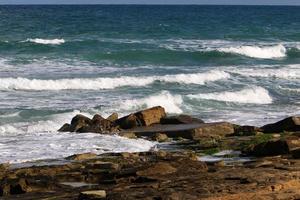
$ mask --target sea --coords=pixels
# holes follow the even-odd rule
[[[77,153],[92,152],[97,153],[146,151],[154,147],[156,143],[141,139],[135,140],[89,133],[81,134],[56,132],[59,128],[77,114],[82,114],[90,117],[97,113],[106,117],[116,111],[121,116],[146,108],[159,105],[164,107],[169,115],[186,114],[201,118],[206,122],[225,121],[238,124],[259,126],[277,121],[288,116],[300,114],[300,7],[276,6],[220,6],[98,5],[43,5],[30,5],[9,6],[1,5],[0,10],[0,162],[18,163],[44,159],[59,159]]]

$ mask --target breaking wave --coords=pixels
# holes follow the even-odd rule
[[[273,100],[268,91],[264,88],[255,86],[255,87],[244,89],[239,91],[231,92],[228,91],[217,93],[198,94],[194,95],[188,95],[189,98],[196,99],[203,99],[220,101],[229,102],[239,103],[250,104],[270,104],[274,101]]]
[[[24,41],[26,42],[30,42],[40,44],[44,44],[59,45],[65,43],[65,40],[63,39],[44,39],[37,38],[33,39],[28,39]]]
[[[89,90],[112,89],[117,87],[130,86],[145,86],[151,84],[156,81],[171,82],[175,82],[185,84],[198,84],[203,85],[208,82],[229,78],[230,76],[229,74],[223,71],[214,70],[208,72],[192,74],[179,74],[175,75],[134,77],[126,76],[119,77],[115,78],[98,78],[90,79],[80,78],[68,79],[48,80],[20,78],[0,78],[0,90],[60,90]]]
[[[183,112],[181,108],[179,107],[183,104],[183,100],[181,96],[182,95],[173,95],[169,92],[167,91],[163,91],[161,92],[144,98],[131,100],[127,100],[120,104],[122,105],[120,106],[122,110],[137,110],[141,108],[148,108],[156,106],[161,106],[165,108],[166,112],[170,113],[179,114]]]
[[[231,47],[219,48],[218,51],[227,53],[231,53],[243,55],[249,57],[256,58],[267,59],[282,58],[286,56],[286,52],[287,52],[286,48],[283,45],[279,44],[281,45],[271,46],[267,46],[263,47],[257,46],[247,46]]]

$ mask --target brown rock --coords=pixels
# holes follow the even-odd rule
[[[144,170],[139,171],[138,170],[137,175],[142,176],[146,176],[161,175],[165,175],[174,173],[178,170],[169,164],[170,163],[159,162]]]
[[[106,197],[106,191],[104,190],[95,190],[91,191],[87,191],[81,192],[79,196],[79,200],[92,200],[105,199]]]
[[[300,117],[294,116],[292,116],[275,123],[266,125],[262,127],[263,132],[268,133],[279,133],[284,131],[288,131],[292,132],[296,131],[300,131]]]
[[[93,153],[84,153],[82,154],[76,154],[68,157],[65,159],[72,160],[80,161],[83,160],[92,159],[97,157],[97,155]]]
[[[132,132],[122,132],[124,133],[119,133],[120,136],[125,137],[131,139],[135,139],[138,137]]]
[[[80,115],[77,115],[72,119],[70,129],[71,132],[80,132],[79,130],[84,127],[89,126],[91,123],[92,125],[92,120],[89,118],[85,116],[78,114]]]
[[[112,122],[116,121],[118,118],[118,114],[116,113],[112,113],[108,118],[107,116],[107,120],[111,121]]]
[[[230,135],[234,133],[234,128],[232,124],[225,122],[221,122],[219,123],[214,123],[204,124],[201,127],[193,129],[190,132],[189,130],[190,138],[187,139],[199,140],[203,137],[222,137]]]
[[[158,142],[165,142],[169,139],[167,135],[162,133],[156,133],[153,137],[152,139]]]
[[[120,127],[124,129],[128,129],[133,128],[139,126],[149,126],[153,124],[157,124],[160,123],[161,118],[165,117],[166,115],[165,111],[163,107],[158,106],[156,107],[155,107],[144,110],[138,112],[121,118],[115,121]]]
[[[177,116],[163,117],[160,121],[161,124],[199,124],[204,123],[204,121],[200,119],[192,117],[188,115],[179,115]]]

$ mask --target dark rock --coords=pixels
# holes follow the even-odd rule
[[[57,131],[62,132],[71,132],[71,125],[67,123],[66,123]]]
[[[192,117],[188,115],[179,115],[177,116],[163,117],[160,121],[161,124],[199,124],[204,123],[204,121],[200,119]]]
[[[295,148],[297,149],[293,149],[291,152],[292,157],[293,155],[293,158],[298,159],[300,159],[300,148]]]
[[[248,150],[247,151],[248,154],[260,157],[261,156],[273,156],[287,154],[289,153],[288,145],[287,145],[286,141],[282,140],[273,140],[265,142],[259,144],[250,146]]]
[[[77,115],[71,120],[71,126],[70,128],[72,132],[76,132],[80,129],[86,126],[90,126],[88,125],[92,124],[92,120],[89,118],[83,115],[79,115],[81,114]]]
[[[296,131],[300,131],[300,117],[292,116],[294,117],[289,117],[278,122],[271,124],[266,125],[262,127],[263,132],[268,133],[279,133],[284,131],[288,131],[292,132]]]
[[[234,128],[234,135],[241,136],[248,136],[255,135],[259,132],[263,132],[261,131],[263,130],[258,127],[252,126],[241,126],[235,125]]]
[[[112,113],[108,118],[107,116],[107,120],[111,121],[112,122],[116,121],[118,118],[118,114],[116,113]]]
[[[141,123],[140,123],[135,115],[131,114],[131,115],[126,116],[119,119],[115,121],[117,125],[118,125],[123,129],[129,129],[134,128],[138,126],[141,126]]]

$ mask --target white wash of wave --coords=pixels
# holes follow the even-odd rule
[[[88,113],[83,113],[78,110],[74,110],[73,112],[64,113],[60,114],[55,114],[48,118],[48,120],[41,121],[27,122],[19,122],[1,125],[0,128],[0,136],[11,135],[9,136],[14,135],[31,133],[35,133],[40,132],[40,133],[45,132],[54,132],[58,130],[65,122],[70,122],[73,117],[78,114],[82,114],[87,116],[89,117],[93,117]]]
[[[233,69],[231,72],[237,73],[244,76],[249,77],[260,77],[271,78],[290,79],[296,79],[300,78],[300,65],[289,65],[289,66],[278,68],[261,68],[241,69]]]
[[[156,106],[161,106],[165,108],[166,112],[170,113],[179,114],[183,112],[181,108],[180,108],[183,103],[183,99],[182,99],[181,95],[173,95],[169,92],[167,91],[163,91],[157,94],[151,95],[147,97],[139,99],[127,100],[121,103],[120,108],[122,110],[129,110],[127,111],[137,110],[141,108],[148,108]]]
[[[145,86],[151,84],[156,81],[171,82],[176,82],[184,84],[198,84],[203,85],[208,82],[226,79],[230,77],[229,73],[222,71],[214,70],[209,72],[190,74],[182,74],[159,76],[148,76],[134,77],[126,76],[111,78],[80,78],[68,79],[46,80],[36,79],[20,78],[0,78],[0,90],[65,90],[90,90],[113,89],[119,87],[130,86],[134,86],[138,87]]]
[[[243,55],[249,57],[256,58],[267,59],[282,58],[286,56],[287,49],[281,44],[274,46],[244,46],[230,47],[218,48],[217,50],[221,52],[238,54]]]
[[[30,161],[49,159],[60,159],[75,154],[90,152],[98,154],[113,152],[141,152],[148,151],[157,144],[156,143],[141,139],[129,139],[117,136],[113,136],[88,133],[81,134],[71,133],[55,133],[40,133],[24,134],[13,137],[9,136],[1,137],[0,150],[1,153],[0,158],[0,163],[18,163]]]
[[[39,44],[54,45],[59,45],[65,43],[65,40],[63,39],[46,39],[37,38],[33,39],[28,39],[24,41],[26,42],[30,42]]]
[[[267,90],[261,87],[259,87],[255,86],[251,88],[247,88],[239,91],[230,92],[228,91],[216,93],[199,94],[193,95],[187,95],[189,98],[194,99],[203,99],[220,101],[229,102],[239,103],[248,104],[270,104],[274,101]]]

